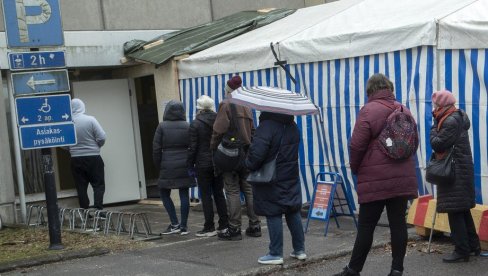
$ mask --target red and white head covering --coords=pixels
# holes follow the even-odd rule
[[[439,107],[443,107],[451,105],[453,105],[456,103],[456,99],[449,90],[441,90],[441,91],[437,91],[433,93],[432,98],[432,102],[438,106]]]

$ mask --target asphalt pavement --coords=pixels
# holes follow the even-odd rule
[[[260,275],[287,270],[291,271],[295,268],[320,262],[326,259],[334,259],[349,254],[353,246],[356,230],[353,220],[349,217],[338,217],[340,228],[338,228],[333,218],[331,219],[327,236],[324,236],[325,222],[315,220],[311,221],[305,237],[306,254],[309,256],[305,262],[296,260],[288,256],[292,250],[290,234],[284,224],[284,246],[285,264],[281,266],[269,266],[258,264],[257,259],[268,252],[269,239],[265,219],[262,217],[262,228],[263,236],[258,238],[248,237],[243,234],[243,241],[221,241],[214,237],[204,238],[196,237],[195,233],[203,228],[203,214],[198,207],[191,207],[188,225],[191,234],[185,236],[177,235],[164,236],[160,239],[148,241],[149,248],[131,251],[118,252],[99,256],[77,259],[16,270],[1,275],[151,275]],[[163,206],[135,204],[108,208],[119,210],[146,213],[151,223],[151,227],[154,233],[158,233],[164,230],[170,222]],[[381,247],[389,242],[389,228],[378,226],[375,234],[374,247]],[[247,224],[247,217],[243,210],[243,232]],[[412,227],[409,231],[412,239],[416,237]],[[339,268],[343,266],[343,262],[333,265]],[[305,216],[302,221],[305,225],[307,220]],[[386,223],[386,219],[382,218],[382,223]]]
[[[453,247],[448,239],[437,240],[432,244],[432,253],[426,254],[427,241],[410,242],[407,251],[404,264],[404,276],[481,276],[488,275],[487,265],[488,263],[488,257],[471,257],[470,262],[452,263],[442,263],[442,256],[451,252]],[[348,263],[350,255],[331,260],[326,260],[299,268],[284,270],[272,274],[269,276],[287,276],[296,275],[319,276],[329,276],[341,271],[344,266]],[[389,247],[382,247],[371,251],[368,257],[361,276],[386,276],[390,273],[391,252]]]

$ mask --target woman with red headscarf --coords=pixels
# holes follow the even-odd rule
[[[465,112],[455,107],[456,100],[450,91],[444,90],[433,93],[432,100],[434,107],[433,113],[434,121],[430,135],[430,142],[437,158],[441,158],[452,150],[453,157],[455,164],[455,180],[451,183],[437,186],[437,212],[442,213],[447,213],[451,232],[451,237],[455,245],[454,251],[449,255],[443,258],[443,262],[450,262],[469,261],[470,254],[480,255],[480,243],[470,211],[475,205],[474,172],[474,168],[468,133],[470,126],[470,121]]]

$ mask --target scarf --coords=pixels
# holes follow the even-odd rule
[[[439,131],[445,119],[453,113],[457,111],[456,107],[453,105],[447,105],[449,106],[441,107],[434,108],[433,115],[438,124],[437,127],[437,131]]]

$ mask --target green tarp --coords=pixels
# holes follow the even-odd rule
[[[237,36],[268,24],[292,14],[296,10],[290,9],[276,9],[268,12],[246,11],[237,13],[209,23],[169,33],[156,38],[144,44],[139,41],[129,41],[124,44],[125,52],[126,56],[135,60],[160,65],[173,57],[200,51],[230,39]],[[141,47],[163,39],[163,43],[145,50]]]

